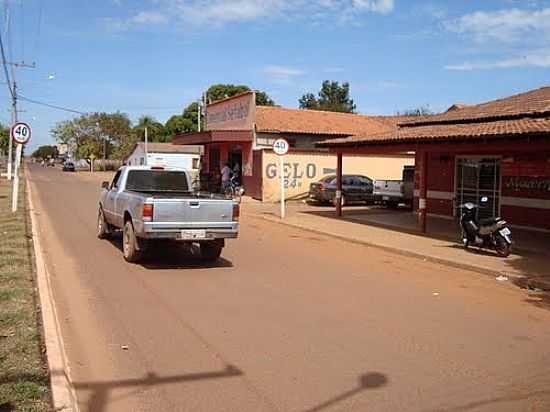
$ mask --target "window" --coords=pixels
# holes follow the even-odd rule
[[[199,163],[200,159],[198,158],[193,158],[192,161],[192,169],[198,169],[200,168],[200,164]]]
[[[356,179],[358,180],[358,184],[361,185],[370,185],[372,184],[372,180],[364,176],[357,176]]]
[[[144,165],[145,162],[143,157],[141,158],[140,159],[140,165]]]
[[[115,175],[111,184],[111,189],[116,188],[118,188],[119,180],[121,173],[121,171],[118,171]]]
[[[126,185],[127,190],[142,192],[189,192],[187,177],[186,172],[157,170],[133,170],[128,173]]]

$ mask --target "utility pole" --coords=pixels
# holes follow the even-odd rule
[[[10,62],[4,62],[4,64],[11,66],[12,82],[13,80],[12,92],[11,94],[12,100],[11,104],[12,108],[12,126],[18,121],[17,98],[16,67],[32,68],[36,68],[35,63],[31,65],[23,62],[18,63]],[[13,145],[11,137],[9,140],[8,156],[7,175],[7,179],[11,180],[16,169],[19,165],[13,165]]]
[[[145,133],[144,140],[145,162],[144,163],[146,167],[148,164],[148,128],[149,127],[145,126],[144,133]]]
[[[201,132],[201,117],[202,103],[202,99],[198,101],[197,119],[197,126],[198,132]]]

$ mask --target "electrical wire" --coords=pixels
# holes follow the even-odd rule
[[[59,110],[72,113],[84,115],[88,113],[84,112],[74,109],[68,108],[61,106],[51,104],[24,97],[25,96],[18,95],[19,99],[27,102]]]
[[[12,86],[10,77],[9,76],[9,72],[7,66],[4,47],[1,32],[0,35],[0,48],[2,60],[2,63],[6,80],[12,99],[15,99],[14,91]]]

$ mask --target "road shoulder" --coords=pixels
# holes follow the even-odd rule
[[[51,386],[54,410],[65,411],[78,411],[78,406],[76,400],[76,395],[71,383],[70,371],[61,332],[48,272],[43,256],[43,251],[39,235],[37,213],[34,207],[32,182],[27,178],[27,195],[31,220],[35,259],[38,290],[42,315],[44,335]]]

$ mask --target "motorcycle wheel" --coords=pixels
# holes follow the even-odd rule
[[[498,234],[495,238],[495,249],[497,253],[498,256],[503,257],[508,257],[511,252],[511,245],[509,245],[503,237],[499,235]]]

